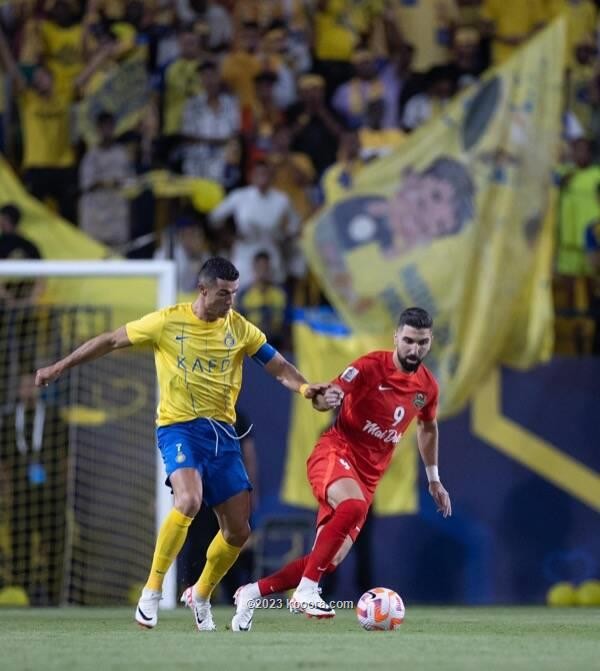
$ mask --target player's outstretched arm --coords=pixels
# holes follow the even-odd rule
[[[310,399],[314,398],[319,393],[325,391],[329,385],[326,383],[321,383],[309,384],[295,366],[288,361],[277,351],[275,354],[264,367],[266,371],[274,377],[284,386],[292,391],[302,394],[305,398]]]
[[[130,346],[132,344],[127,335],[125,325],[114,331],[101,334],[87,341],[67,356],[64,358],[44,368],[37,370],[35,380],[36,387],[46,386],[55,380],[66,370],[75,366],[98,358],[115,350]]]
[[[442,513],[444,517],[451,516],[452,510],[450,496],[443,486],[439,478],[438,467],[438,427],[436,419],[432,421],[423,421],[419,420],[417,424],[417,441],[420,454],[423,462],[425,466],[429,483],[429,491],[436,504],[438,512]]]

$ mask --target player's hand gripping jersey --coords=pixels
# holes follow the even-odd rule
[[[395,447],[415,416],[424,421],[433,421],[436,417],[438,398],[438,385],[432,374],[422,363],[415,373],[407,373],[394,367],[392,351],[374,351],[356,360],[333,382],[343,389],[345,395],[336,423],[322,436],[322,441],[328,443],[329,448],[344,454],[350,464],[357,472],[364,484],[370,489],[374,489],[389,464]]]

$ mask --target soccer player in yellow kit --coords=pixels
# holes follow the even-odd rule
[[[184,544],[188,529],[203,500],[215,510],[220,529],[207,551],[206,563],[197,583],[185,591],[181,599],[193,610],[198,631],[215,630],[209,600],[214,589],[236,560],[250,533],[250,483],[241,456],[238,438],[234,429],[236,401],[241,387],[243,355],[250,356],[287,388],[310,398],[327,388],[327,384],[308,384],[300,372],[268,343],[264,333],[231,308],[239,284],[237,268],[226,259],[216,257],[208,260],[200,270],[198,282],[199,295],[193,303],[177,304],[149,314],[114,331],[102,334],[86,342],[66,357],[36,373],[36,385],[47,385],[69,368],[131,345],[152,342],[160,391],[157,419],[157,441],[174,495],[174,506],[160,527],[149,576],[135,612],[135,621],[149,629],[156,626],[164,576]]]

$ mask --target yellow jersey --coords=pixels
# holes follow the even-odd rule
[[[193,312],[191,302],[171,306],[146,315],[138,320],[126,324],[127,335],[132,344],[152,343],[159,385],[160,397],[157,412],[157,426],[164,426],[179,422],[189,421],[201,417],[211,418],[233,424],[236,418],[235,406],[242,382],[242,367],[244,355],[252,356],[267,342],[264,333],[238,313],[231,310],[226,317],[210,322],[198,319]]]
[[[408,2],[395,2],[395,24],[400,31],[414,47],[414,55],[412,63],[412,69],[417,72],[423,72],[436,65],[447,63],[451,57],[451,35],[453,26],[458,23],[460,16],[456,0],[424,0]],[[525,4],[530,1],[525,0]]]
[[[78,24],[65,29],[50,21],[42,21],[40,29],[44,56],[47,64],[54,77],[54,86],[65,98],[70,98],[74,85],[75,80],[83,69],[85,64],[83,49],[83,27]]]
[[[329,60],[350,61],[353,51],[359,40],[359,34],[350,17],[351,11],[343,0],[330,0],[325,10],[316,12],[314,20],[314,49],[316,56],[319,60]]]
[[[541,0],[492,0],[483,0],[481,11],[481,17],[486,21],[490,21],[494,23],[497,37],[513,37],[528,38],[532,30],[544,20],[543,6]],[[519,47],[506,44],[495,39],[492,43],[492,59],[494,65],[502,63],[508,59]]]
[[[33,88],[27,88],[21,93],[19,101],[24,140],[24,148],[22,164],[22,168],[63,168],[72,166],[75,162],[75,153],[71,142],[70,125],[70,99],[66,99],[57,89],[48,97],[40,96]]]

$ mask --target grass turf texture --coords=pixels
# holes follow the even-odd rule
[[[188,609],[161,613],[159,626],[153,631],[139,629],[133,622],[133,609],[68,608],[58,609],[0,609],[0,669],[19,671],[155,669],[161,670],[233,669],[237,671],[296,669],[349,669],[378,667],[429,670],[491,671],[498,669],[588,670],[597,667],[600,650],[600,609],[496,608],[427,608],[409,607],[404,625],[397,632],[367,632],[360,629],[353,610],[339,611],[334,621],[315,621],[280,610],[256,611],[253,629],[250,633],[233,633],[225,629],[234,609],[221,607],[214,610],[218,632],[196,632]]]

